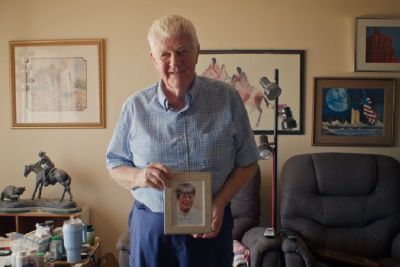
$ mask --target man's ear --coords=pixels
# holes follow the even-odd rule
[[[150,52],[149,55],[154,65],[155,64],[156,66],[156,62],[155,57],[154,57],[152,52]]]

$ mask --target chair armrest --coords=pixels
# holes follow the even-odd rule
[[[329,249],[320,249],[315,252],[320,256],[320,257],[331,261],[352,266],[374,267],[379,267],[380,265],[372,259],[369,258],[352,255],[340,252],[328,250]]]
[[[400,233],[398,233],[394,239],[392,243],[391,255],[395,260],[400,261]]]
[[[130,246],[130,233],[131,232],[127,231],[123,233],[122,233],[119,238],[116,244],[116,249],[118,253],[119,261],[119,266],[122,267],[129,267]]]
[[[305,242],[299,235],[295,235],[295,239],[290,239],[285,236],[285,235],[281,235],[283,236],[282,243],[282,252],[284,253],[287,266],[299,266],[299,261],[304,263],[304,266],[311,267],[311,266],[315,266],[312,254]],[[294,255],[298,254],[301,259],[300,259]]]
[[[116,244],[116,250],[119,251],[124,250],[129,251],[130,249],[130,233],[131,232],[127,231],[123,233],[122,233],[119,238]]]
[[[250,261],[252,267],[265,266],[278,266],[279,260],[279,256],[281,248],[281,241],[276,238],[267,238],[264,236],[265,228],[263,227],[254,227],[245,232],[242,239],[242,244],[248,248],[250,252]],[[266,255],[270,253],[272,255]]]
[[[338,263],[338,266],[342,266],[342,264],[353,266],[376,267],[380,267],[373,259],[352,255],[336,251],[325,249],[317,249],[313,248],[313,252],[320,258],[334,262]],[[314,259],[310,250],[307,245],[304,241],[300,236],[296,236],[295,239],[291,239],[284,237],[282,244],[282,250],[285,254],[285,258],[287,262],[286,253],[298,253],[302,258],[305,263],[305,266],[309,267],[314,266]],[[298,266],[298,262],[294,265],[289,264],[286,262],[287,266]],[[298,258],[293,261],[297,262]]]

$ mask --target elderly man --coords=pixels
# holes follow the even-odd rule
[[[226,83],[195,75],[195,71],[200,47],[193,24],[185,18],[175,15],[170,15],[154,21],[148,33],[150,56],[161,78],[159,82],[133,95],[125,102],[107,152],[107,167],[112,177],[122,186],[130,190],[135,199],[129,221],[131,236],[131,249],[130,266],[157,267],[161,266],[178,267],[225,267],[232,266],[233,255],[232,244],[232,230],[233,222],[229,204],[234,194],[249,181],[255,172],[258,155],[254,138],[246,111],[239,95],[231,86]],[[189,235],[164,235],[163,209],[164,205],[163,190],[170,185],[171,172],[212,172],[212,191],[213,195],[212,214],[212,232]]]

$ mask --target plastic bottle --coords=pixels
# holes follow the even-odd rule
[[[83,223],[82,224],[82,244],[88,243],[87,242],[87,225]]]
[[[50,240],[49,250],[50,252],[50,258],[54,260],[61,258],[64,252],[63,249],[63,242],[60,236],[52,236]]]
[[[91,245],[94,245],[95,235],[94,229],[92,225],[87,225],[87,243]]]

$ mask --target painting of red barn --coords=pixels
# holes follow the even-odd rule
[[[355,49],[355,71],[400,71],[400,18],[388,17],[384,18],[378,17],[380,18],[356,18],[355,41],[356,46]]]

